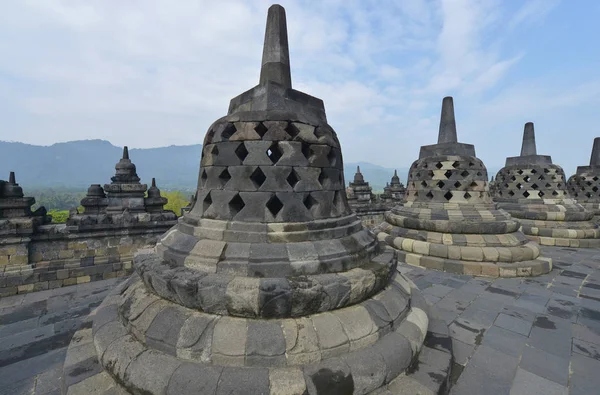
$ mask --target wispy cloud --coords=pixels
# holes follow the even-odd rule
[[[115,144],[142,147],[201,142],[206,128],[226,111],[229,99],[257,83],[265,17],[270,2],[234,0],[180,0],[174,3],[161,0],[104,1],[25,0],[6,4],[0,18],[0,86],[0,114],[8,126],[0,132],[0,138],[48,145],[56,141],[89,138],[106,138]],[[528,69],[529,53],[535,43],[518,40],[517,36],[542,27],[561,2],[557,0],[529,0],[517,9],[500,0],[332,0],[326,1],[286,0],[293,78],[295,87],[324,99],[330,123],[339,132],[346,160],[366,160],[388,166],[407,166],[415,158],[419,145],[434,142],[441,98],[450,94],[456,97],[461,137],[477,136],[474,120],[491,119],[519,124],[524,114],[556,113],[598,97],[598,81],[578,80],[579,85],[555,86],[541,74],[534,89],[528,91],[514,75]]]

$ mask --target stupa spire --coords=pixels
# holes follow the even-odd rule
[[[443,99],[442,106],[438,139],[438,144],[443,143],[457,143],[457,133],[454,110],[453,98],[449,96]]]
[[[524,130],[522,146],[521,152],[520,156],[526,156],[537,155],[534,128],[534,124],[531,122],[527,122],[525,125]]]
[[[267,19],[259,84],[261,85],[270,82],[278,83],[286,88],[292,88],[289,55],[289,51],[285,10],[282,6],[275,4],[269,8]]]
[[[590,166],[600,166],[600,137],[596,137],[594,140],[592,152],[590,160]]]
[[[124,146],[123,151],[122,159],[129,159],[128,147],[126,146]]]
[[[16,180],[15,173],[14,171],[11,171],[9,175],[9,183],[12,184],[16,184]]]

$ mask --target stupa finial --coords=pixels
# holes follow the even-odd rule
[[[154,176],[152,179],[151,187],[156,187],[156,182]]]
[[[12,184],[16,184],[16,180],[15,173],[14,171],[11,171],[9,175],[9,183]]]
[[[268,13],[266,27],[260,78],[259,84],[264,84],[267,82],[273,82],[282,85],[286,88],[292,88],[289,55],[289,50],[285,9],[278,4],[274,4],[269,8]]]
[[[397,169],[395,169],[394,173],[394,177],[398,177],[397,173]]]
[[[360,173],[361,173],[360,168],[361,167],[357,166],[357,171],[355,172]]]
[[[443,143],[457,143],[457,134],[454,110],[453,98],[449,96],[443,99],[442,106],[438,139],[438,144]]]
[[[520,156],[526,156],[537,155],[536,144],[535,139],[534,126],[533,122],[527,122],[525,125],[524,130],[522,146],[521,152]]]
[[[126,146],[124,146],[123,150],[123,154],[122,159],[129,159],[128,147]]]
[[[592,152],[590,160],[590,166],[600,166],[600,137],[596,137],[594,140]]]

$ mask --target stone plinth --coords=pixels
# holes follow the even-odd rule
[[[404,373],[421,350],[429,323],[427,304],[414,286],[396,271],[395,252],[384,250],[351,210],[345,197],[342,155],[335,131],[328,125],[322,101],[291,88],[285,11],[276,4],[269,9],[260,84],[232,100],[228,115],[216,121],[208,130],[204,142],[196,199],[190,211],[162,237],[155,249],[137,253],[134,258],[136,274],[122,287],[114,291],[94,314],[92,335],[94,347],[88,357],[97,359],[105,371],[100,388],[150,394],[234,393],[239,394],[363,394],[386,388]],[[64,384],[68,394],[86,394],[86,385],[69,381]],[[439,343],[443,355],[449,356],[449,339],[446,334]],[[78,368],[66,360],[64,378]]]
[[[589,166],[578,166],[576,173],[569,178],[567,184],[569,194],[588,211],[594,213],[594,222],[598,223],[600,220],[600,138],[595,138]]]
[[[600,247],[600,228],[592,221],[593,213],[587,210],[568,194],[565,175],[563,170],[560,166],[553,164],[550,156],[537,155],[533,122],[525,125],[521,156],[507,158],[505,167],[498,172],[496,178],[495,199],[501,207],[521,222],[523,232],[529,239],[544,245],[571,247]]]
[[[487,171],[482,161],[475,156],[475,148],[471,145],[457,142],[452,98],[446,97],[443,102],[438,144],[421,147],[419,159],[412,164],[409,172],[406,195],[402,204],[385,213],[385,222],[378,227],[378,238],[397,250],[400,261],[427,268],[457,273],[497,277],[533,276],[548,272],[551,268],[551,260],[541,257],[538,245],[528,239],[519,230],[520,224],[505,211],[498,208],[489,194]]]

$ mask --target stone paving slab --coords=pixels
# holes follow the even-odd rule
[[[399,270],[404,273],[420,287],[428,301],[436,306],[437,315],[449,325],[449,333],[453,337],[454,359],[451,394],[457,395],[484,394],[593,394],[600,388],[600,300],[594,291],[600,290],[600,250],[547,247],[542,250],[557,263],[552,272],[538,277],[492,279],[430,271],[410,266],[400,266]],[[82,324],[88,308],[93,309],[120,280],[109,280],[0,299],[0,344],[4,349],[0,356],[0,394],[57,395],[61,376],[59,369],[64,362],[66,348],[74,331]],[[36,331],[49,335],[36,339],[32,334]],[[398,389],[407,388],[408,384],[398,382]]]

